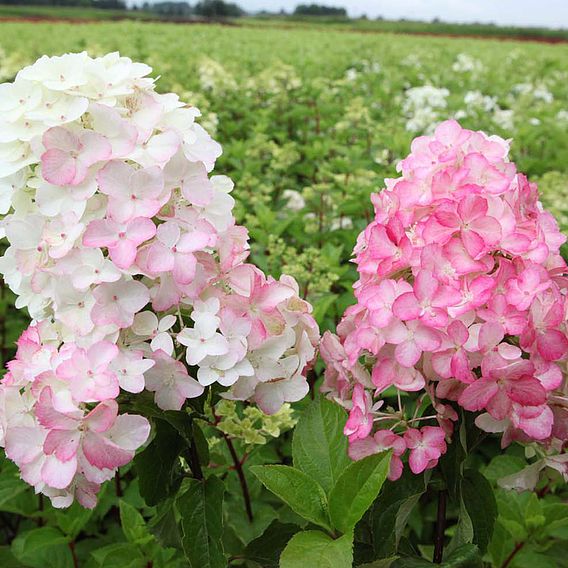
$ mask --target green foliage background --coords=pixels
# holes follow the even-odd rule
[[[513,138],[512,160],[540,186],[544,203],[568,230],[568,46],[364,33],[304,25],[279,29],[268,27],[185,26],[124,22],[75,25],[0,23],[0,80],[11,80],[18,68],[42,55],[84,50],[95,56],[114,50],[154,66],[159,91],[173,91],[203,111],[202,123],[222,144],[225,151],[216,168],[236,180],[237,219],[251,230],[253,261],[277,278],[284,271],[298,278],[302,294],[313,303],[322,330],[333,329],[352,296],[351,287],[356,275],[349,256],[357,236],[373,216],[369,195],[382,187],[384,177],[396,177],[395,163],[407,154],[415,133],[406,130],[405,91],[425,84],[448,89],[447,108],[437,110],[439,120],[463,111],[462,125]],[[498,480],[525,467],[525,451],[517,446],[501,451],[496,440],[488,438],[473,452],[457,440],[432,480],[407,476],[397,484],[386,483],[376,502],[366,511],[384,481],[378,464],[368,463],[346,480],[340,476],[350,467],[335,456],[330,475],[320,469],[330,457],[317,438],[326,420],[333,420],[334,443],[341,449],[341,415],[309,423],[314,406],[308,408],[292,441],[291,428],[309,400],[271,420],[250,409],[228,404],[217,417],[195,410],[202,419],[181,423],[188,417],[155,416],[155,441],[102,492],[99,505],[92,513],[75,505],[67,512],[56,511],[18,479],[16,468],[6,460],[0,461],[0,567],[157,567],[278,566],[280,553],[293,536],[293,544],[282,557],[283,568],[322,566],[427,566],[431,558],[437,493],[444,486],[450,493],[447,566],[543,567],[568,566],[564,548],[568,537],[567,488],[556,478],[544,480],[536,493],[511,493],[498,488]],[[26,315],[13,310],[11,293],[2,289],[0,335],[4,363],[13,353],[13,343],[26,323]],[[196,449],[206,469],[206,482],[189,478],[188,456],[179,457],[190,429],[202,440]],[[512,111],[512,124],[503,129],[495,114],[463,100],[471,90],[492,97],[502,111]],[[452,69],[460,53],[477,61],[475,70],[463,72]],[[347,504],[332,492],[338,482],[355,492]],[[252,522],[244,506],[241,474],[246,480],[252,504]],[[299,210],[288,207],[289,189],[300,193],[304,205]],[[299,506],[286,491],[291,486],[307,492]],[[279,464],[287,470],[266,470],[267,464]],[[538,91],[544,89],[553,96],[545,101]],[[321,367],[312,376],[315,391]],[[316,550],[319,560],[305,560]]]

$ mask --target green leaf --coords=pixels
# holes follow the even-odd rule
[[[252,523],[247,517],[243,503],[242,496],[239,489],[238,495],[229,495],[228,493],[224,503],[224,513],[226,521],[226,525],[231,527],[239,540],[244,547],[253,540],[261,536],[268,527],[278,516],[276,511],[271,504],[255,498],[253,505],[253,519]]]
[[[455,550],[445,558],[442,564],[443,568],[481,568],[482,562],[479,548],[475,545],[469,544],[465,544]]]
[[[471,520],[473,531],[473,543],[477,545],[482,554],[486,551],[491,540],[498,512],[496,499],[491,485],[487,479],[480,473],[474,470],[466,470],[461,486],[461,493],[464,505]]]
[[[23,565],[15,558],[11,551],[10,546],[4,545],[0,547],[0,566],[3,568],[22,568]]]
[[[143,545],[153,540],[153,537],[150,533],[147,527],[144,519],[137,509],[123,500],[121,500],[119,504],[120,518],[123,531],[127,540],[134,544]]]
[[[542,507],[542,511],[545,517],[546,522],[545,527],[547,534],[554,536],[558,538],[568,539],[568,504],[564,503],[543,503]]]
[[[268,489],[289,505],[292,510],[307,520],[327,529],[331,529],[326,496],[321,486],[314,480],[298,469],[282,465],[267,465],[265,466],[253,466],[249,469],[261,482]]]
[[[154,506],[171,495],[178,489],[181,478],[176,473],[176,464],[181,451],[185,446],[185,442],[174,427],[164,420],[156,420],[155,437],[146,449],[135,457],[134,462],[138,474],[140,493],[148,506]]]
[[[45,526],[21,533],[12,541],[11,550],[16,559],[27,566],[34,568],[43,568],[47,567],[60,568],[73,568],[73,562],[72,555],[68,545],[69,539],[62,534],[57,528]]]
[[[278,568],[280,555],[290,540],[299,530],[298,526],[291,524],[283,524],[278,521],[274,521],[261,536],[255,539],[248,544],[245,550],[245,554],[246,558],[259,564],[264,568]]]
[[[205,465],[209,463],[210,459],[209,452],[209,446],[206,438],[201,427],[197,423],[195,420],[192,423],[192,428],[193,442],[195,445],[200,462],[200,463]]]
[[[172,499],[161,503],[156,509],[156,514],[152,517],[148,523],[148,529],[154,536],[159,543],[164,547],[172,547],[182,549],[181,538],[175,510]]]
[[[137,546],[131,543],[116,543],[98,549],[91,552],[91,555],[100,568],[141,568],[147,565],[147,561]]]
[[[474,539],[474,528],[472,520],[464,502],[463,498],[460,493],[459,498],[460,506],[458,516],[458,522],[456,526],[454,534],[447,548],[451,551],[455,550],[465,544],[471,544]]]
[[[492,540],[488,548],[488,552],[492,560],[494,566],[501,566],[513,548],[515,543],[511,536],[504,526],[501,523],[500,519],[498,519],[495,526]]]
[[[392,564],[392,568],[431,568],[435,566],[442,568],[481,568],[482,562],[478,547],[470,544],[464,544],[446,556],[441,564],[435,564],[422,558],[418,558],[410,557],[398,559]]]
[[[462,442],[458,436],[454,436],[454,438],[448,447],[446,453],[439,459],[439,467],[442,472],[451,501],[457,502],[459,499],[460,486],[463,473],[464,462],[467,456],[463,446]],[[459,428],[461,432],[465,427],[463,421]]]
[[[352,548],[352,534],[347,534],[338,539],[334,540],[327,535],[320,531],[305,531],[297,534],[292,538],[282,553],[280,560],[280,568],[352,568],[353,559]]]
[[[505,455],[498,455],[491,460],[491,461],[484,471],[484,476],[489,480],[495,482],[503,478],[517,473],[527,466],[527,461],[517,456]]]
[[[429,561],[422,558],[414,557],[405,557],[397,560],[390,566],[393,568],[430,568],[434,566],[441,566],[440,564],[436,565]]]
[[[227,564],[222,545],[222,514],[223,498],[225,487],[223,481],[213,476],[205,480],[198,480],[192,479],[187,490],[176,502],[181,516],[182,542],[186,558],[192,568],[225,568]]]
[[[294,465],[319,483],[328,494],[343,471],[351,463],[347,453],[348,440],[343,433],[344,426],[346,421],[346,413],[336,404],[322,397],[318,400],[314,400],[303,413],[299,420],[294,432],[292,450]]]
[[[63,511],[57,510],[55,514],[57,524],[62,531],[72,539],[74,539],[81,531],[93,516],[93,510],[82,507],[79,503],[75,502],[71,507]]]
[[[397,559],[397,556],[391,556],[393,557],[379,559],[369,563],[363,564],[358,566],[358,568],[391,568],[393,564]]]
[[[333,526],[344,533],[352,530],[377,497],[386,479],[389,469],[391,455],[389,451],[369,456],[359,461],[351,463],[343,472],[332,489],[329,502],[330,513]]]
[[[37,508],[37,497],[29,486],[20,477],[18,468],[13,462],[5,461],[2,465],[2,469],[0,477],[0,511],[8,512],[25,516],[33,514]]]
[[[398,549],[399,542],[411,512],[425,491],[427,483],[425,475],[419,476],[413,474],[407,469],[399,480],[395,482],[386,482],[383,490],[375,502],[371,514],[371,529],[373,537],[373,545],[376,557],[383,558],[394,555]]]

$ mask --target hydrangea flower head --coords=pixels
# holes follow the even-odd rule
[[[23,478],[60,507],[69,506],[75,497],[85,507],[94,507],[99,486],[130,460],[150,435],[147,418],[120,412],[123,393],[150,392],[161,410],[180,411],[188,399],[200,396],[213,382],[221,385],[227,398],[256,402],[265,412],[276,413],[284,403],[298,400],[307,392],[306,370],[315,353],[319,333],[309,304],[300,299],[295,281],[285,275],[277,282],[246,262],[249,251],[247,230],[235,224],[231,181],[223,175],[209,175],[222,149],[197,122],[200,112],[173,94],[157,94],[150,68],[114,53],[95,59],[84,53],[42,58],[19,72],[14,82],[0,85],[0,185],[11,189],[4,202],[2,228],[10,245],[0,261],[0,272],[17,297],[17,307],[27,309],[34,322],[19,340],[17,353],[0,385],[0,442],[19,467]]]
[[[415,474],[435,466],[451,438],[460,408],[477,414],[476,425],[489,432],[503,432],[503,446],[514,440],[539,442],[552,456],[566,445],[566,364],[568,360],[568,269],[558,250],[565,240],[552,216],[541,206],[536,185],[529,182],[508,158],[509,143],[500,138],[464,129],[454,120],[441,123],[431,136],[420,136],[413,141],[411,154],[398,164],[399,178],[386,180],[386,189],[372,196],[376,216],[359,237],[354,252],[360,278],[355,285],[356,304],[347,310],[335,334],[324,334],[321,352],[327,366],[323,391],[350,410],[345,432],[350,442],[350,454],[356,459],[389,447],[394,449],[391,479],[402,473],[401,446],[408,450],[408,465]],[[398,408],[384,408],[384,398],[398,394]]]

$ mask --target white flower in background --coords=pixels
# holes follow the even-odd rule
[[[563,109],[559,111],[558,112],[556,116],[556,121],[564,123],[568,123],[568,110]]]
[[[372,73],[377,74],[381,72],[382,68],[380,63],[376,61],[367,60],[362,62],[363,70],[367,73]]]
[[[231,73],[220,63],[208,57],[203,57],[200,62],[198,68],[198,74],[200,83],[202,88],[207,91],[212,91],[218,93],[234,90],[237,88],[237,84]]]
[[[444,88],[439,88],[429,85],[411,88],[406,91],[402,109],[404,114],[407,118],[406,129],[411,132],[430,132],[441,118],[439,112],[447,107],[447,99],[450,93],[448,89]]]
[[[496,125],[497,125],[505,130],[509,130],[509,131],[514,129],[514,111],[511,109],[502,109],[498,108],[494,113],[492,118]]]
[[[330,231],[350,229],[353,228],[353,220],[349,217],[341,217],[339,218],[333,219],[330,225]]]
[[[411,52],[411,53],[407,55],[403,60],[402,58],[401,64],[404,66],[412,67],[418,69],[422,67],[422,63],[419,57],[415,52]]]
[[[485,95],[479,91],[467,91],[464,97],[464,102],[467,107],[474,107],[478,109],[482,110],[486,112],[493,112],[498,106],[496,97],[492,97],[488,95]]]
[[[286,201],[285,207],[292,211],[299,211],[305,208],[306,203],[301,193],[295,190],[288,189],[283,191],[282,196]]]
[[[356,68],[348,68],[345,74],[345,80],[350,82],[354,81],[358,78],[359,74]]]
[[[479,91],[475,90],[466,92],[464,99],[465,108],[458,111],[453,116],[458,120],[468,117],[478,119],[480,115],[489,116],[493,122],[505,130],[509,131],[514,128],[514,111],[510,109],[502,109],[499,105],[496,97],[486,95]]]
[[[466,53],[459,53],[457,56],[455,61],[452,66],[452,70],[459,73],[477,73],[483,70],[483,64],[478,60],[474,58],[470,55]]]
[[[548,104],[552,103],[554,100],[554,96],[543,83],[534,84],[529,82],[516,84],[512,89],[513,94],[519,96],[523,96],[531,98],[535,101],[539,101]]]

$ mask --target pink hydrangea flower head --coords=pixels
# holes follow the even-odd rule
[[[359,236],[353,254],[360,278],[354,285],[356,304],[346,310],[335,335],[325,334],[320,353],[327,365],[322,391],[350,411],[345,433],[349,438],[351,456],[357,460],[386,446],[376,440],[380,437],[404,439],[403,453],[394,452],[392,477],[399,477],[406,450],[411,471],[418,474],[435,465],[455,432],[462,411],[480,413],[476,421],[479,428],[502,435],[502,443],[537,441],[557,450],[566,446],[568,414],[558,409],[567,399],[566,365],[568,361],[568,288],[565,278],[567,267],[558,250],[565,240],[552,216],[538,202],[538,187],[525,178],[508,158],[509,142],[498,137],[468,130],[452,119],[439,125],[432,136],[420,136],[412,142],[410,155],[398,163],[399,178],[386,180],[386,189],[371,197],[375,216]]]
[[[47,182],[60,186],[70,185],[75,186],[81,184],[87,176],[90,166],[110,158],[112,151],[111,144],[100,134],[87,130],[77,133],[63,127],[57,126],[46,131],[43,136],[43,144],[47,150],[41,155],[42,173]]]
[[[247,261],[250,249],[247,229],[235,223],[231,179],[211,173],[222,149],[196,121],[201,113],[172,94],[158,94],[149,67],[115,53],[94,59],[83,53],[43,58],[19,72],[14,82],[1,85],[0,120],[4,150],[0,152],[0,210],[9,247],[0,263],[0,272],[17,297],[17,307],[26,308],[35,322],[22,335],[13,361],[0,385],[0,444],[19,468],[23,479],[59,507],[69,507],[76,498],[84,507],[95,507],[100,486],[114,475],[117,468],[127,464],[148,438],[151,425],[145,417],[120,413],[119,400],[133,401],[139,393],[152,392],[155,405],[163,411],[185,412],[186,401],[215,388],[228,398],[256,403],[265,413],[277,413],[284,403],[302,399],[310,389],[305,376],[316,355],[318,328],[308,303],[300,298],[297,282],[285,275],[275,281]],[[26,199],[12,198],[25,189]]]

